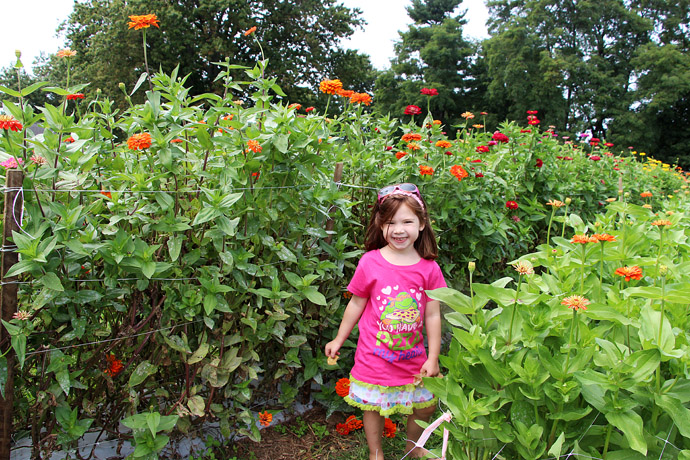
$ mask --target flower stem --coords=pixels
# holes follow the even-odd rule
[[[519,276],[517,289],[513,304],[513,312],[511,318],[509,333],[507,344],[512,344],[512,335],[514,320],[516,315],[517,309],[517,305],[519,294],[520,289],[522,282],[522,273]]]
[[[555,206],[553,206],[551,215],[548,226],[547,235],[547,246],[551,245],[550,244],[550,236],[551,228],[552,224],[556,209]]]
[[[565,366],[565,372],[563,372],[567,375],[569,368],[570,352],[572,345],[573,336],[574,328],[576,323],[576,319],[577,309],[573,308],[573,314],[569,336],[569,340],[568,345],[566,361]]]
[[[580,282],[580,295],[584,296],[585,295],[584,290],[584,275],[585,255],[586,249],[584,244],[581,245],[582,251],[581,271]]]
[[[146,32],[145,27],[142,31],[144,57],[145,69],[146,72],[149,85],[151,91],[153,91],[153,88],[151,78],[149,71],[148,63],[147,58],[146,34]]]
[[[613,425],[609,423],[607,430],[604,447],[602,457],[605,460],[606,458],[607,453],[610,439],[612,432]]]

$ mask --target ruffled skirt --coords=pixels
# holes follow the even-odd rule
[[[375,411],[386,417],[395,413],[412,414],[414,409],[430,407],[437,403],[437,398],[428,390],[421,385],[385,386],[371,384],[359,381],[350,375],[349,395],[344,398],[347,403],[363,410]]]

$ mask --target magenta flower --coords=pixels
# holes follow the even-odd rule
[[[420,107],[415,105],[408,105],[405,109],[404,114],[407,115],[418,115],[422,113],[422,111]]]
[[[420,90],[421,94],[429,96],[434,96],[438,95],[438,91],[434,88],[423,88]]]

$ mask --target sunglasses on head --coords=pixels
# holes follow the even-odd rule
[[[420,205],[424,209],[425,207],[421,199],[421,194],[418,188],[415,184],[409,183],[400,183],[402,184],[391,185],[384,187],[378,191],[378,204],[380,204],[388,197],[392,195],[405,195],[413,197]]]

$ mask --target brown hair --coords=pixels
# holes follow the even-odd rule
[[[432,260],[436,258],[438,250],[435,238],[428,215],[425,201],[423,208],[413,197],[402,194],[389,195],[382,203],[376,203],[373,209],[368,226],[366,234],[365,249],[369,251],[383,248],[388,244],[383,235],[382,228],[385,222],[390,221],[398,210],[403,204],[407,205],[415,214],[424,226],[417,239],[414,243],[414,247],[422,258]]]

